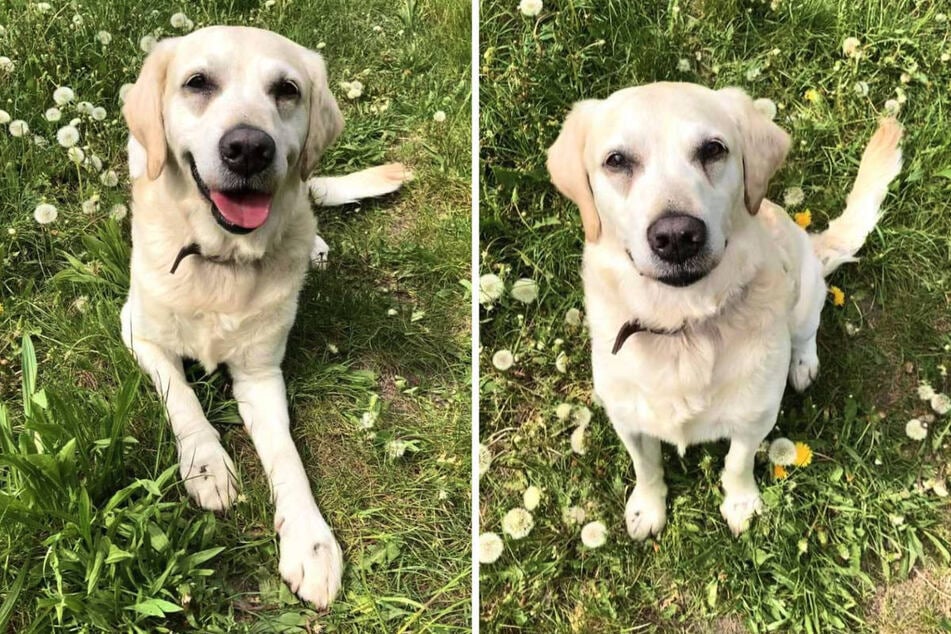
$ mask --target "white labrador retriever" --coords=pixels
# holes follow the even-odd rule
[[[327,246],[315,233],[316,225],[308,198],[309,188],[319,203],[336,204],[395,191],[408,176],[398,163],[338,178],[307,179],[323,151],[342,132],[343,118],[329,89],[322,57],[276,34],[252,28],[213,27],[161,42],[147,58],[122,110],[130,129],[129,162],[133,185],[131,287],[121,315],[123,339],[162,396],[178,446],[181,473],[187,491],[202,508],[222,511],[237,497],[234,465],[183,374],[182,357],[197,359],[208,370],[227,363],[239,411],[269,478],[275,506],[275,527],[280,537],[280,573],[297,595],[321,608],[330,605],[340,586],[343,563],[340,547],[313,498],[306,473],[290,435],[284,380],[280,367],[309,261],[325,257]]]
[[[660,441],[676,445],[682,454],[687,445],[720,439],[731,440],[721,480],[725,494],[720,510],[734,535],[743,532],[762,505],[753,473],[755,451],[775,424],[787,376],[795,389],[804,390],[818,374],[816,334],[826,293],[825,275],[851,260],[877,221],[888,184],[901,170],[900,125],[893,119],[883,120],[866,149],[844,213],[823,233],[810,235],[794,223],[783,209],[764,199],[770,177],[781,166],[790,144],[788,135],[754,107],[754,103],[741,89],[712,90],[692,84],[659,83],[617,91],[606,99],[581,101],[574,106],[548,156],[548,168],[556,188],[579,206],[586,238],[582,275],[591,337],[594,389],[633,461],[637,483],[626,504],[627,532],[637,541],[660,532],[666,523],[666,497]]]

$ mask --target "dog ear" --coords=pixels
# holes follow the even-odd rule
[[[122,112],[133,137],[145,150],[147,157],[147,174],[150,180],[155,180],[161,173],[166,162],[167,146],[164,126],[163,109],[163,94],[165,90],[167,68],[173,54],[177,38],[170,38],[159,42],[146,58],[138,78],[127,94]]]
[[[746,208],[752,216],[756,214],[765,196],[770,178],[781,166],[790,147],[790,136],[753,105],[753,100],[740,88],[726,88],[718,92],[728,100],[731,113],[735,116],[743,141],[743,161]]]
[[[594,201],[586,169],[584,165],[584,153],[587,134],[598,100],[586,100],[576,103],[564,122],[560,134],[547,153],[547,166],[552,182],[559,191],[577,205],[580,211],[586,242],[597,242],[601,232],[601,224]]]
[[[315,167],[324,150],[338,138],[343,129],[343,118],[336,101],[329,87],[325,62],[320,54],[307,50],[307,65],[311,84],[308,132],[300,158],[301,178],[306,180]]]

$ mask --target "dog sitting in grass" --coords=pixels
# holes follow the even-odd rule
[[[629,535],[637,541],[660,532],[666,523],[666,494],[660,442],[674,444],[682,454],[688,445],[721,439],[731,442],[721,477],[724,495],[720,510],[734,536],[741,534],[762,507],[753,472],[755,453],[776,422],[786,381],[801,392],[812,383],[820,369],[815,339],[827,291],[825,277],[853,258],[876,224],[889,182],[899,174],[901,127],[893,117],[881,121],[864,152],[845,210],[822,234],[807,234],[778,206],[765,199],[769,179],[782,165],[790,144],[789,136],[754,106],[753,100],[740,89],[712,90],[692,84],[658,83],[618,91],[604,99],[576,103],[549,152],[547,164],[554,186],[579,207],[585,236],[582,274],[591,339],[594,388],[632,460],[637,480],[624,512]]]

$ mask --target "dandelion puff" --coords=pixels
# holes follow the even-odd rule
[[[754,107],[762,114],[771,120],[775,119],[777,112],[777,107],[774,101],[768,98],[759,98],[754,101]]]
[[[91,215],[97,211],[99,207],[99,200],[100,200],[98,195],[93,195],[92,197],[84,201],[81,206],[82,212],[87,215]]]
[[[927,426],[919,418],[913,418],[906,423],[905,430],[906,435],[912,440],[921,441],[927,437]]]
[[[842,44],[842,52],[846,57],[855,58],[860,57],[860,48],[861,44],[860,40],[854,37],[847,37]]]
[[[582,405],[574,409],[572,417],[575,423],[585,426],[589,424],[592,418],[592,414],[589,408],[583,405]]]
[[[106,119],[107,115],[107,111],[102,107],[96,107],[92,109],[90,114],[93,119],[97,121],[102,121]]]
[[[493,366],[500,371],[507,371],[514,363],[514,355],[508,350],[503,349],[498,351],[493,355],[492,360]]]
[[[573,452],[579,455],[585,455],[586,451],[585,430],[586,432],[587,425],[578,425],[573,431],[570,437],[570,445]]]
[[[581,313],[579,309],[575,308],[571,308],[566,311],[565,316],[565,323],[569,326],[573,327],[577,327],[581,325]]]
[[[73,147],[68,148],[67,153],[68,158],[73,162],[78,164],[83,162],[85,158],[85,152],[79,147]]]
[[[498,560],[503,553],[504,547],[502,539],[498,534],[491,532],[486,532],[479,535],[479,562],[482,564],[491,564]]]
[[[930,384],[926,381],[922,381],[917,388],[917,392],[919,399],[924,400],[930,401],[936,394],[936,393]]]
[[[129,91],[133,88],[134,84],[130,83],[125,83],[119,88],[118,95],[120,103],[125,103],[127,96]]]
[[[48,224],[53,222],[57,219],[58,213],[57,209],[54,205],[47,203],[42,203],[37,205],[33,214],[35,221],[40,224]]]
[[[4,56],[0,56],[0,72],[8,73],[12,73],[15,68],[15,63],[8,57]]]
[[[487,446],[480,443],[479,450],[479,474],[480,478],[483,474],[487,473],[491,465],[493,457],[491,449]]]
[[[676,70],[682,73],[690,72],[691,66],[689,59],[685,58],[680,58],[677,63]]]
[[[894,116],[898,114],[901,108],[900,103],[894,99],[890,99],[885,102],[884,106],[884,110],[887,115]]]
[[[100,182],[104,185],[108,187],[115,187],[118,183],[118,176],[114,170],[108,170],[103,172],[100,176]]]
[[[52,122],[56,122],[60,121],[62,117],[62,113],[60,109],[56,107],[52,107],[47,109],[44,115],[47,121]]]
[[[538,506],[541,500],[542,490],[535,486],[529,486],[523,493],[523,505],[526,510],[531,511],[535,510]]]
[[[398,439],[394,439],[386,442],[386,452],[389,458],[394,459],[403,457],[408,447],[408,442]]]
[[[101,158],[96,155],[92,155],[90,158],[90,162],[92,166],[97,172],[101,170],[103,165]]]
[[[525,16],[532,17],[538,16],[543,7],[543,0],[520,0],[518,7],[519,11]]]
[[[581,531],[581,538],[582,542],[587,548],[594,549],[601,547],[607,542],[607,528],[601,521],[593,521],[585,525]]]
[[[8,124],[11,120],[11,117],[9,113],[4,110],[0,110],[0,125]]]
[[[29,127],[26,121],[18,119],[10,122],[8,128],[10,134],[15,137],[22,137],[29,133]]]
[[[524,508],[518,507],[512,509],[506,513],[502,520],[502,528],[504,533],[517,540],[526,537],[531,531],[534,525],[532,514]]]
[[[97,32],[96,36],[96,40],[105,47],[110,44],[112,40],[112,35],[107,31],[102,30]]]
[[[563,374],[567,372],[568,358],[567,354],[562,351],[557,356],[555,362],[555,367],[557,371]]]
[[[128,214],[128,209],[125,204],[117,203],[111,207],[109,214],[110,218],[116,221],[120,221],[125,218]]]
[[[795,444],[787,438],[777,438],[771,442],[768,452],[769,459],[773,464],[786,467],[794,464],[797,456],[797,452]]]
[[[746,71],[745,76],[747,81],[752,82],[759,78],[762,74],[762,70],[758,66],[754,66]]]
[[[497,275],[489,273],[481,276],[479,282],[479,300],[481,305],[489,305],[493,303],[503,295],[504,291],[504,283]]]
[[[944,415],[951,411],[951,399],[945,393],[935,393],[930,400],[930,405],[934,412],[939,415]]]
[[[555,415],[557,419],[562,421],[567,420],[570,415],[572,410],[572,406],[568,403],[560,403],[555,410]]]
[[[146,35],[139,39],[139,49],[146,53],[150,53],[154,49],[158,42],[158,41],[154,36],[150,35]]]
[[[87,296],[81,296],[72,302],[71,307],[73,310],[79,313],[85,313],[88,308],[88,303],[89,301]]]
[[[795,207],[803,203],[804,199],[804,192],[801,187],[795,186],[786,189],[783,194],[783,202],[786,207]]]
[[[859,81],[854,84],[853,89],[856,94],[860,97],[866,97],[869,93],[870,88],[868,83],[864,81]]]
[[[537,298],[538,294],[538,287],[535,281],[529,278],[522,278],[515,281],[510,291],[511,296],[518,301],[527,304],[534,302]]]
[[[181,29],[185,27],[189,19],[185,13],[179,12],[172,15],[170,19],[170,23],[172,27],[177,29]]]
[[[53,99],[56,104],[60,106],[66,105],[75,99],[75,93],[69,86],[62,86],[55,89],[53,93]]]
[[[795,442],[795,458],[793,464],[797,467],[805,467],[812,463],[813,456],[813,452],[810,446],[803,442]]]
[[[65,148],[70,148],[74,146],[78,143],[80,135],[79,130],[71,124],[60,128],[56,134],[58,143]]]
[[[79,27],[83,25],[84,21],[83,16],[77,13],[72,18],[72,22],[75,26]]]
[[[433,116],[433,120],[438,123],[442,123],[442,122],[446,121],[447,116],[445,112],[441,110],[435,112]]]
[[[579,506],[571,506],[563,509],[562,512],[562,519],[565,524],[570,526],[584,523],[586,516],[585,510]]]

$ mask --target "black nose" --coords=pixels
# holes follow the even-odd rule
[[[660,217],[649,226],[647,232],[647,239],[652,251],[660,258],[666,262],[680,264],[697,254],[704,246],[707,236],[706,226],[704,222],[692,216],[679,213],[672,213]]]
[[[238,125],[224,134],[219,141],[219,151],[221,159],[229,169],[239,175],[247,177],[261,172],[271,164],[275,154],[275,143],[272,137],[262,130],[246,125]]]

